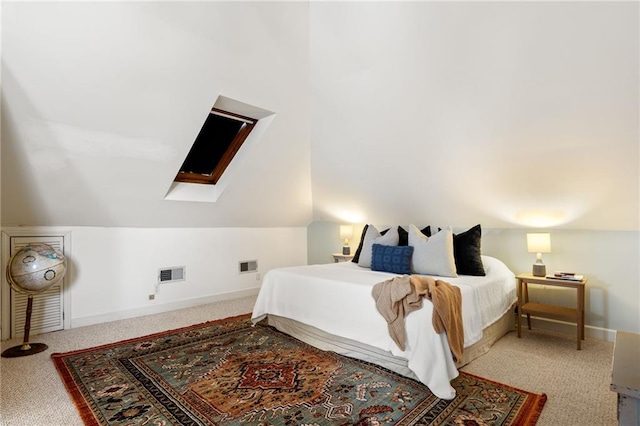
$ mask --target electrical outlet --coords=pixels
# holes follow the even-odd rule
[[[256,273],[256,280],[259,281],[260,281],[260,273]]]
[[[155,294],[150,294],[148,297],[149,300],[154,300],[155,298]]]

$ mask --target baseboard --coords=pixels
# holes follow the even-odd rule
[[[198,298],[184,300],[157,305],[114,312],[98,315],[72,319],[70,328],[75,328],[119,320],[128,319],[143,316],[157,314],[176,310],[194,307],[211,303],[257,295],[259,291],[260,287],[224,293]]]
[[[532,316],[532,327],[536,327],[565,334],[576,335],[576,324],[545,318]],[[615,340],[616,330],[608,329],[586,325],[585,328],[585,337],[610,342],[614,342]],[[522,327],[526,327],[526,317],[523,316],[521,320]]]

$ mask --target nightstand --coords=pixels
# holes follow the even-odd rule
[[[575,322],[577,326],[577,349],[581,350],[581,341],[584,340],[584,328],[585,318],[584,314],[586,277],[579,281],[556,279],[541,277],[536,277],[531,274],[519,274],[516,278],[517,284],[518,310],[517,321],[516,319],[518,337],[521,338],[521,316],[526,313],[528,328],[531,329],[530,315],[531,315]],[[528,287],[529,284],[571,288],[576,290],[576,308],[565,307],[529,302]]]
[[[353,259],[354,255],[352,254],[347,255],[340,253],[333,253],[332,256],[334,260],[335,263],[351,261]]]

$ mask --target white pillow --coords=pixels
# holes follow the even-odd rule
[[[415,225],[410,224],[408,234],[408,245],[414,247],[411,269],[413,273],[427,275],[431,275],[449,277],[457,277],[454,254],[453,243],[453,233],[450,227],[443,229],[430,237],[425,236]]]
[[[399,243],[399,235],[397,226],[390,228],[383,236],[373,225],[369,225],[364,238],[363,244],[358,263],[359,266],[371,268],[372,250],[373,244],[378,244],[390,246],[397,246]]]

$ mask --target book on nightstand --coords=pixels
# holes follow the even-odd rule
[[[582,281],[583,277],[583,275],[579,275],[571,272],[561,272],[557,271],[553,273],[555,274],[547,275],[546,278],[549,279],[567,280],[572,281]]]

